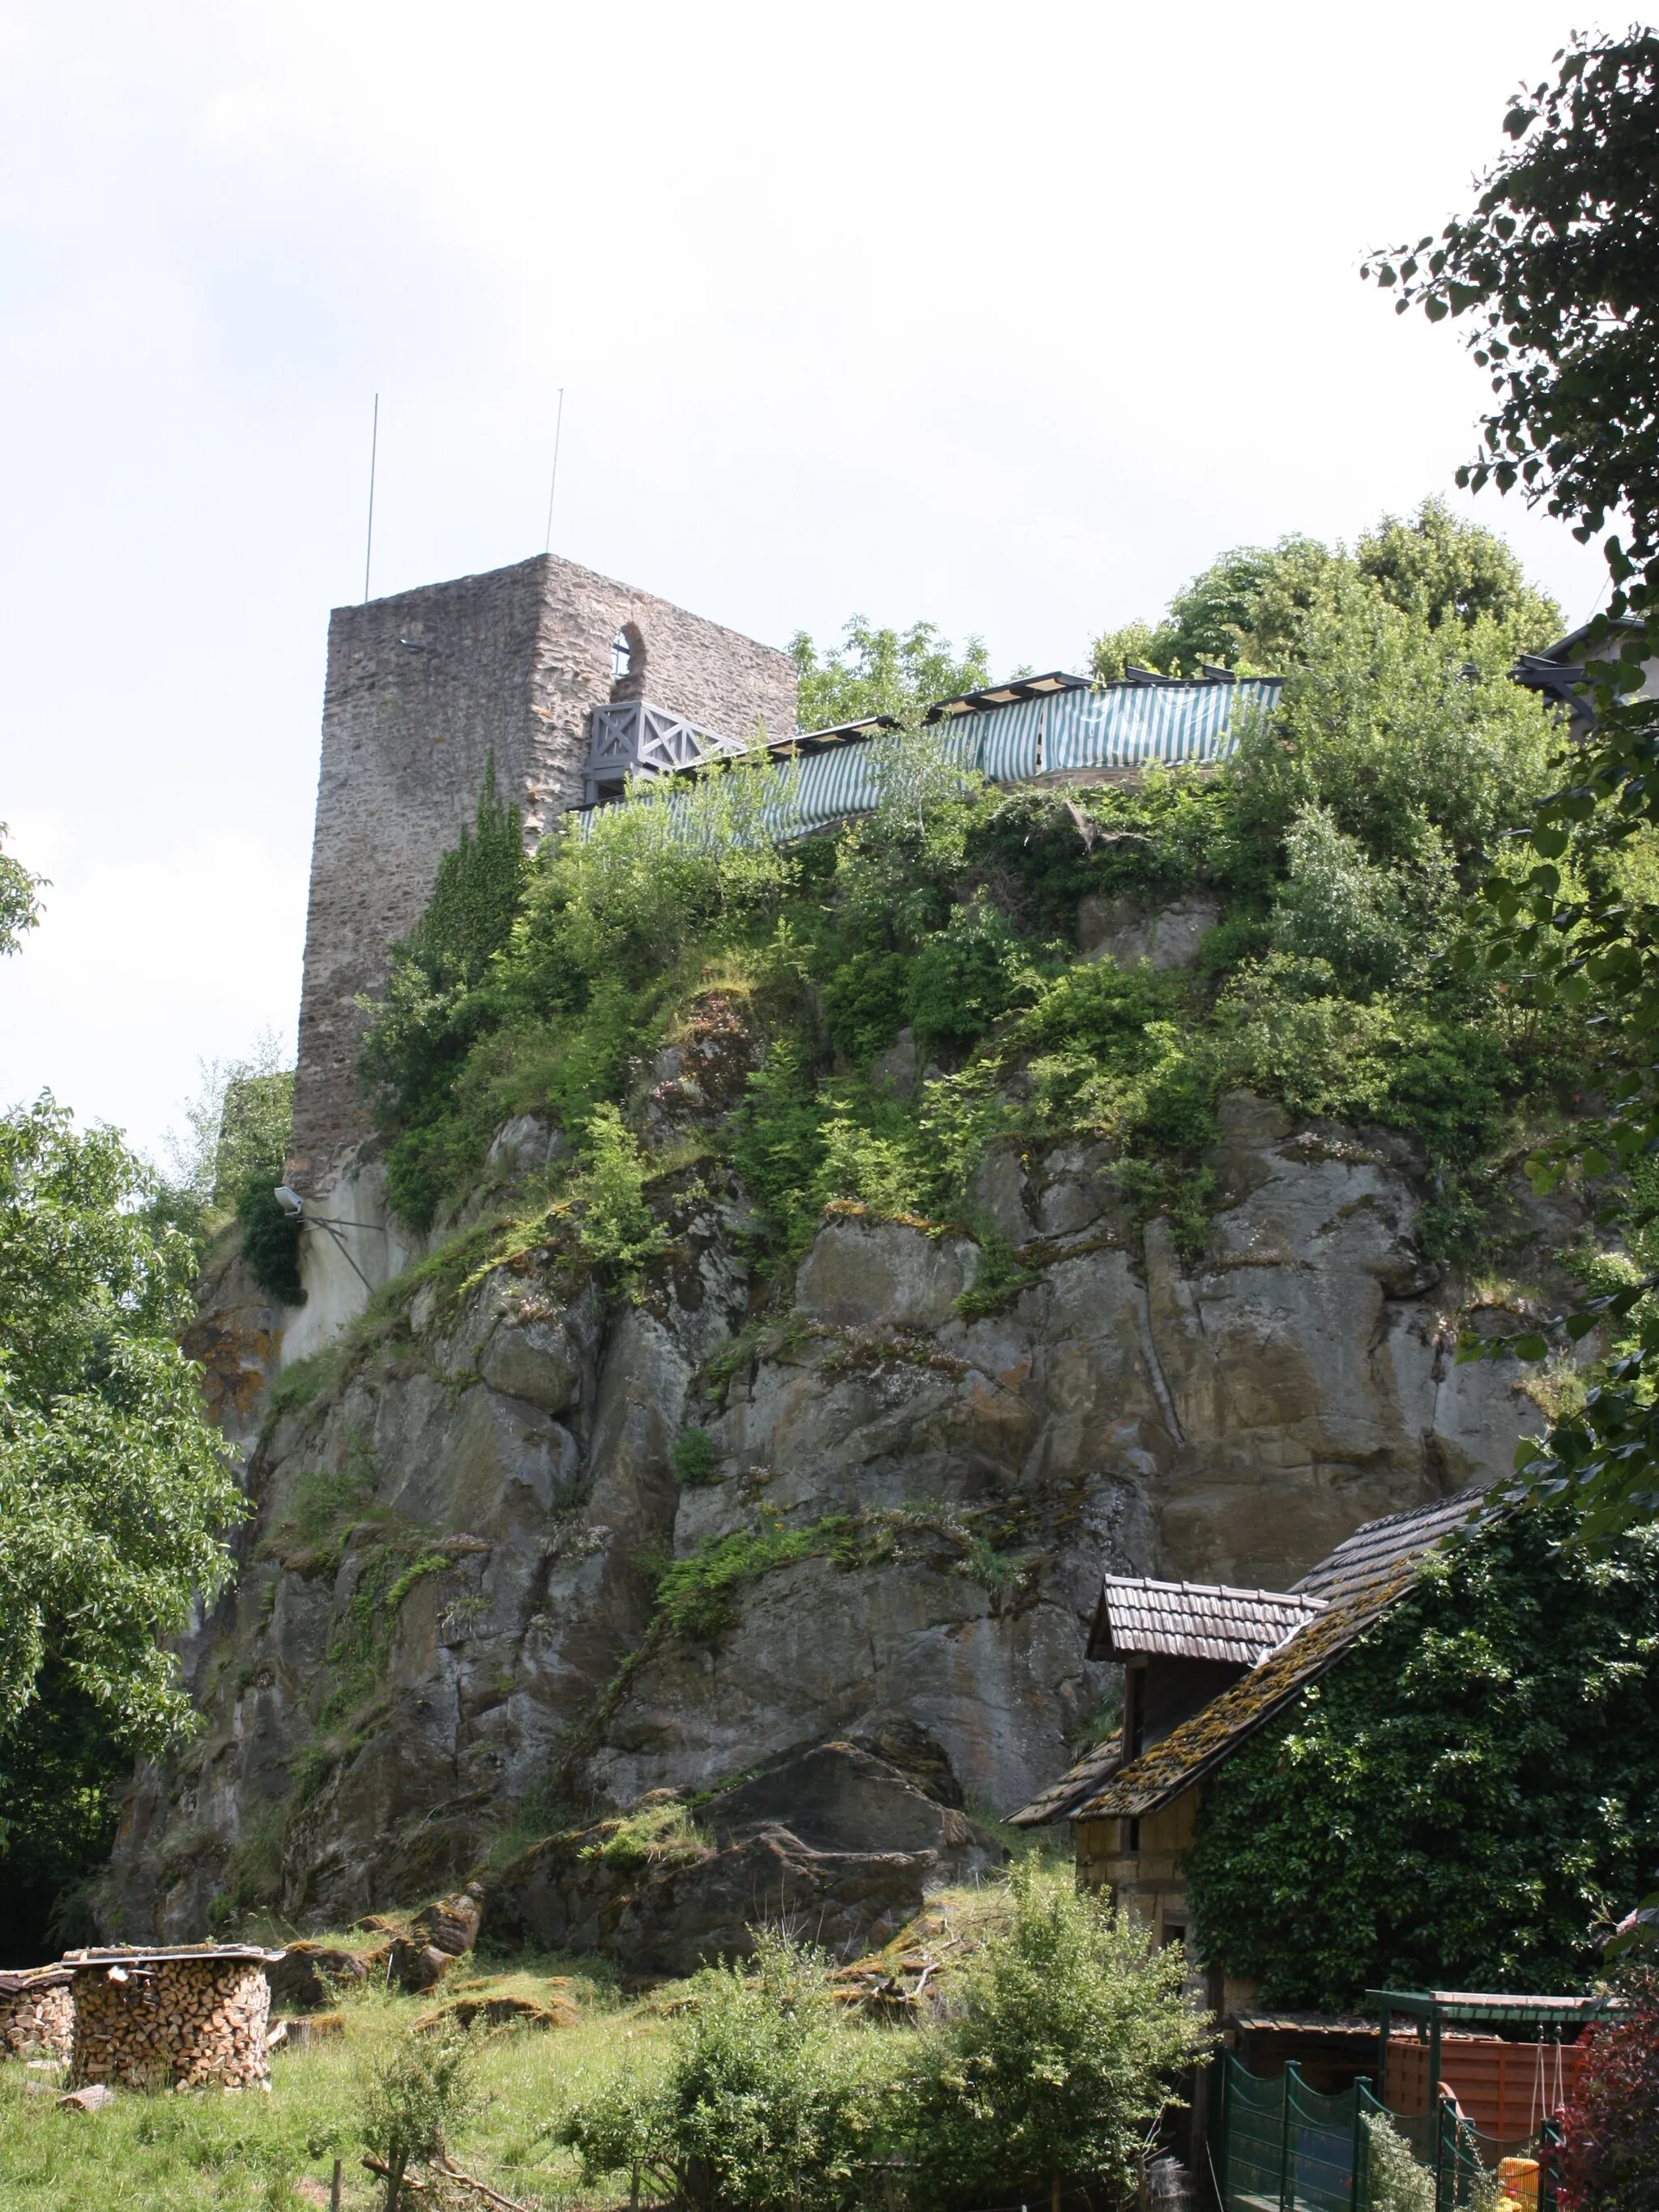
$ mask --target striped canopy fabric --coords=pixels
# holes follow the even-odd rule
[[[1246,727],[1277,708],[1282,678],[1208,679],[1152,684],[1125,682],[1058,692],[960,716],[936,733],[944,750],[994,785],[1013,785],[1054,773],[1218,763],[1230,757]],[[768,812],[770,833],[784,841],[872,811],[880,800],[886,740],[876,734],[797,753],[787,740],[773,749],[779,757],[779,799]]]

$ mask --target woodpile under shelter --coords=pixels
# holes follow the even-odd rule
[[[0,1974],[0,2045],[14,2057],[54,2057],[67,2060],[71,2055],[73,2028],[71,1970],[59,1965]]]
[[[125,1948],[72,1951],[61,1962],[70,1972],[73,2013],[72,2082],[77,2087],[97,2084],[139,2089],[218,2087],[228,2091],[270,2087],[267,2033],[270,1999],[267,1972],[284,1954],[250,1945],[224,1944],[141,1950]]]

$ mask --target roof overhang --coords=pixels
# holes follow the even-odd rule
[[[1152,1577],[1104,1577],[1086,1650],[1087,1658],[1097,1662],[1162,1656],[1253,1668],[1323,1609],[1325,1601],[1315,1596],[1259,1589],[1160,1581]]]
[[[1064,672],[1052,671],[1038,675],[1012,678],[1006,683],[939,702],[929,708],[925,719],[930,723],[971,714],[990,711],[1026,700],[1092,688],[1091,679]]]
[[[1381,2015],[1406,2015],[1432,2024],[1557,2027],[1580,2026],[1608,2008],[1613,2001],[1608,1996],[1543,1996],[1473,1992],[1379,1990],[1366,1990],[1365,2000]]]

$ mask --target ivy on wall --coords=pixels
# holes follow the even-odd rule
[[[1203,1806],[1188,1868],[1190,1895],[1210,1962],[1260,1983],[1263,2002],[1343,2010],[1369,1987],[1447,1987],[1543,1992],[1575,1989],[1600,1963],[1599,1942],[1659,1871],[1659,1528],[1632,1532],[1601,1555],[1572,1543],[1570,1517],[1534,1509],[1492,1522],[1428,1563],[1416,1589],[1316,1686],[1223,1767]]]

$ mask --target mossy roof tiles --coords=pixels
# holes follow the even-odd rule
[[[1094,1796],[1121,1764],[1121,1735],[1120,1731],[1089,1751],[1057,1781],[1024,1808],[1009,1816],[1009,1825],[1024,1828],[1046,1825],[1060,1819],[1085,1798]]]
[[[1479,1504],[1479,1493],[1469,1492],[1365,1525],[1298,1583],[1296,1589],[1326,1598],[1326,1607],[1235,1684],[1113,1776],[1106,1786],[1072,1812],[1073,1820],[1149,1815],[1185,1792],[1282,1709],[1310,1681],[1328,1669],[1359,1636],[1413,1586],[1420,1560],[1456,1528],[1467,1522]]]

